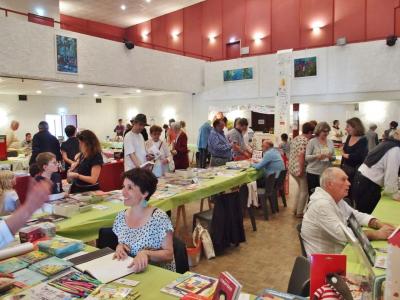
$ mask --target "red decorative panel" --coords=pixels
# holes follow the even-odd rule
[[[222,17],[223,25],[222,23],[223,33],[223,44],[232,43],[232,42],[241,41],[243,47],[245,42],[244,36],[245,14],[246,0],[222,0],[223,7],[222,8]]]
[[[202,32],[203,44],[202,42],[203,50],[203,55],[212,57],[214,59],[222,59],[224,56],[222,50],[223,43],[222,26],[222,0],[208,0],[203,2],[202,9]]]
[[[295,49],[300,47],[299,20],[299,0],[272,0],[272,26],[271,30],[272,42],[272,51],[274,52],[278,50],[293,48]]]
[[[371,40],[376,39],[387,37],[389,35],[394,34],[394,26],[395,12],[394,8],[397,1],[389,0],[367,0],[367,11],[366,9],[367,17],[367,40]]]
[[[271,52],[271,16],[272,0],[247,0],[245,10],[246,11],[245,22],[245,28],[246,46],[250,46],[250,54],[257,54]]]
[[[151,32],[152,42],[154,45],[154,49],[163,50],[167,47],[168,41],[167,42],[166,25],[166,17],[165,15],[151,20]],[[157,47],[157,46],[161,46],[162,47]]]
[[[177,11],[166,15],[166,27],[167,43],[167,47],[171,49],[182,51],[183,51],[183,10],[179,10]]]
[[[201,3],[188,7],[184,9],[183,23],[184,28],[183,35],[184,51],[195,54],[200,54],[201,56],[202,50],[202,3]]]
[[[341,37],[346,37],[347,42],[356,42],[365,40],[365,6],[366,0],[335,0],[335,14],[334,37],[334,42]]]
[[[51,27],[54,27],[54,19],[47,17],[37,15],[30,13],[28,13],[28,21],[34,23]]]

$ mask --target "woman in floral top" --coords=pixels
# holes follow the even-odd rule
[[[292,176],[296,182],[298,186],[298,193],[296,194],[295,205],[295,215],[300,218],[303,216],[303,212],[308,198],[308,193],[307,178],[305,172],[305,157],[306,147],[309,140],[312,137],[315,126],[312,123],[308,122],[303,124],[302,129],[302,134],[296,137],[292,140],[290,144],[289,167],[289,171]]]

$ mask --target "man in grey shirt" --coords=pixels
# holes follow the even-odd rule
[[[377,125],[375,124],[371,124],[367,133],[366,132],[366,136],[368,143],[368,150],[369,152],[377,146],[379,142],[377,133],[375,132],[377,128]]]
[[[240,118],[236,123],[235,128],[231,129],[228,133],[227,136],[228,140],[232,145],[232,156],[234,160],[241,160],[241,158],[251,157],[244,141],[243,135],[246,131],[248,126],[248,122],[246,118]]]

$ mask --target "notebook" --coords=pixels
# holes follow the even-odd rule
[[[114,253],[111,253],[104,256],[76,265],[75,264],[75,268],[83,272],[85,272],[104,283],[108,283],[120,278],[128,275],[134,273],[134,268],[128,268],[128,265],[132,262],[133,258],[129,257],[124,260],[119,260],[113,259]]]

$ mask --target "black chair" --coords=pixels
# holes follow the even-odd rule
[[[189,270],[188,258],[185,243],[174,236],[173,241],[173,245],[174,255],[176,267],[176,272],[183,274]],[[118,239],[112,230],[112,228],[100,228],[99,233],[99,237],[97,241],[97,248],[102,249],[108,247],[115,250],[118,244]]]
[[[275,174],[271,174],[265,177],[265,184],[263,188],[258,188],[257,191],[264,214],[265,221],[266,220],[268,220],[268,216],[267,199],[269,200],[271,208],[272,213],[275,213],[274,204],[275,181]]]
[[[280,172],[279,176],[276,180],[275,187],[276,195],[276,199],[275,203],[277,211],[279,212],[278,201],[279,194],[281,196],[284,207],[288,207],[287,206],[285,191],[285,181],[287,173],[287,170],[284,170]]]
[[[211,225],[213,213],[213,209],[210,209],[208,210],[196,213],[193,216],[192,226],[192,230],[193,232],[197,224],[197,220],[201,221],[204,221],[207,225],[202,227],[207,229],[210,233],[211,235]]]
[[[304,257],[300,256],[296,258],[292,271],[288,286],[288,293],[304,297],[309,297],[310,287],[310,262]]]
[[[303,240],[301,236],[301,233],[302,223],[299,223],[296,227],[297,231],[300,244],[301,248],[302,255],[303,257],[307,257],[307,255],[305,249]]]

